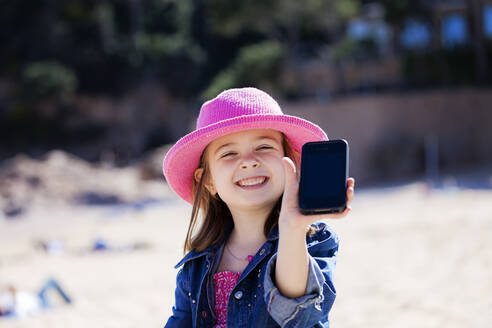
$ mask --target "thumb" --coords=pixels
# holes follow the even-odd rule
[[[291,206],[297,206],[298,185],[299,185],[296,174],[296,167],[294,163],[291,159],[287,157],[283,157],[282,160],[284,166],[285,178],[285,185],[284,189],[283,202]]]

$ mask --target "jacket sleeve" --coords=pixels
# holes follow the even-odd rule
[[[276,254],[270,258],[265,275],[264,284],[265,292],[264,296],[268,311],[275,321],[282,327],[311,327],[320,322],[324,323],[328,323],[328,314],[334,302],[336,294],[333,282],[333,277],[338,249],[338,237],[323,223],[319,223],[314,225],[319,229],[314,236],[307,238],[309,257],[309,270],[307,287],[304,295],[298,298],[291,299],[283,296],[279,291],[274,282],[276,258]]]
[[[190,285],[189,281],[186,277],[185,273],[184,268],[179,270],[176,280],[175,300],[175,304],[172,309],[172,314],[165,325],[165,328],[187,328],[192,327],[192,316],[189,293]]]

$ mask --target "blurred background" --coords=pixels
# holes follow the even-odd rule
[[[193,129],[201,104],[226,88],[256,86],[275,96],[286,114],[301,116],[320,125],[331,138],[344,138],[350,143],[350,174],[356,178],[358,190],[351,217],[333,224],[342,241],[337,274],[339,295],[332,312],[332,325],[346,327],[489,327],[492,322],[492,297],[484,292],[492,289],[492,256],[490,252],[492,227],[492,0],[365,1],[359,0],[262,0],[172,0],[28,1],[0,1],[0,275],[0,309],[15,294],[37,293],[55,280],[70,297],[71,303],[50,290],[47,297],[52,304],[50,310],[28,303],[14,315],[0,316],[0,327],[124,327],[163,326],[174,300],[175,265],[180,257],[191,208],[169,190],[161,173],[162,159],[171,144]]]

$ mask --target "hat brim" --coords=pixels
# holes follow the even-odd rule
[[[300,153],[303,146],[306,142],[328,140],[326,133],[318,126],[308,121],[295,116],[285,115],[260,114],[258,115],[249,115],[241,116],[219,122],[196,130],[182,137],[167,153],[163,162],[163,172],[167,182],[171,189],[187,202],[192,203],[193,201],[192,189],[194,172],[198,166],[201,155],[208,144],[214,140],[228,134],[241,131],[255,129],[271,129],[280,131],[286,136],[292,148],[296,151]]]

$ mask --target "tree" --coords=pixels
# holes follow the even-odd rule
[[[472,39],[473,47],[475,51],[476,65],[475,64],[476,72],[476,77],[479,83],[482,83],[486,81],[488,76],[489,70],[484,36],[483,29],[483,2],[478,0],[467,0],[467,4],[471,19],[471,23]]]
[[[431,13],[426,3],[419,0],[381,0],[380,2],[385,9],[385,20],[392,27],[393,35],[392,47],[395,52],[400,52],[400,36],[403,25],[408,17],[422,19],[429,22]]]

